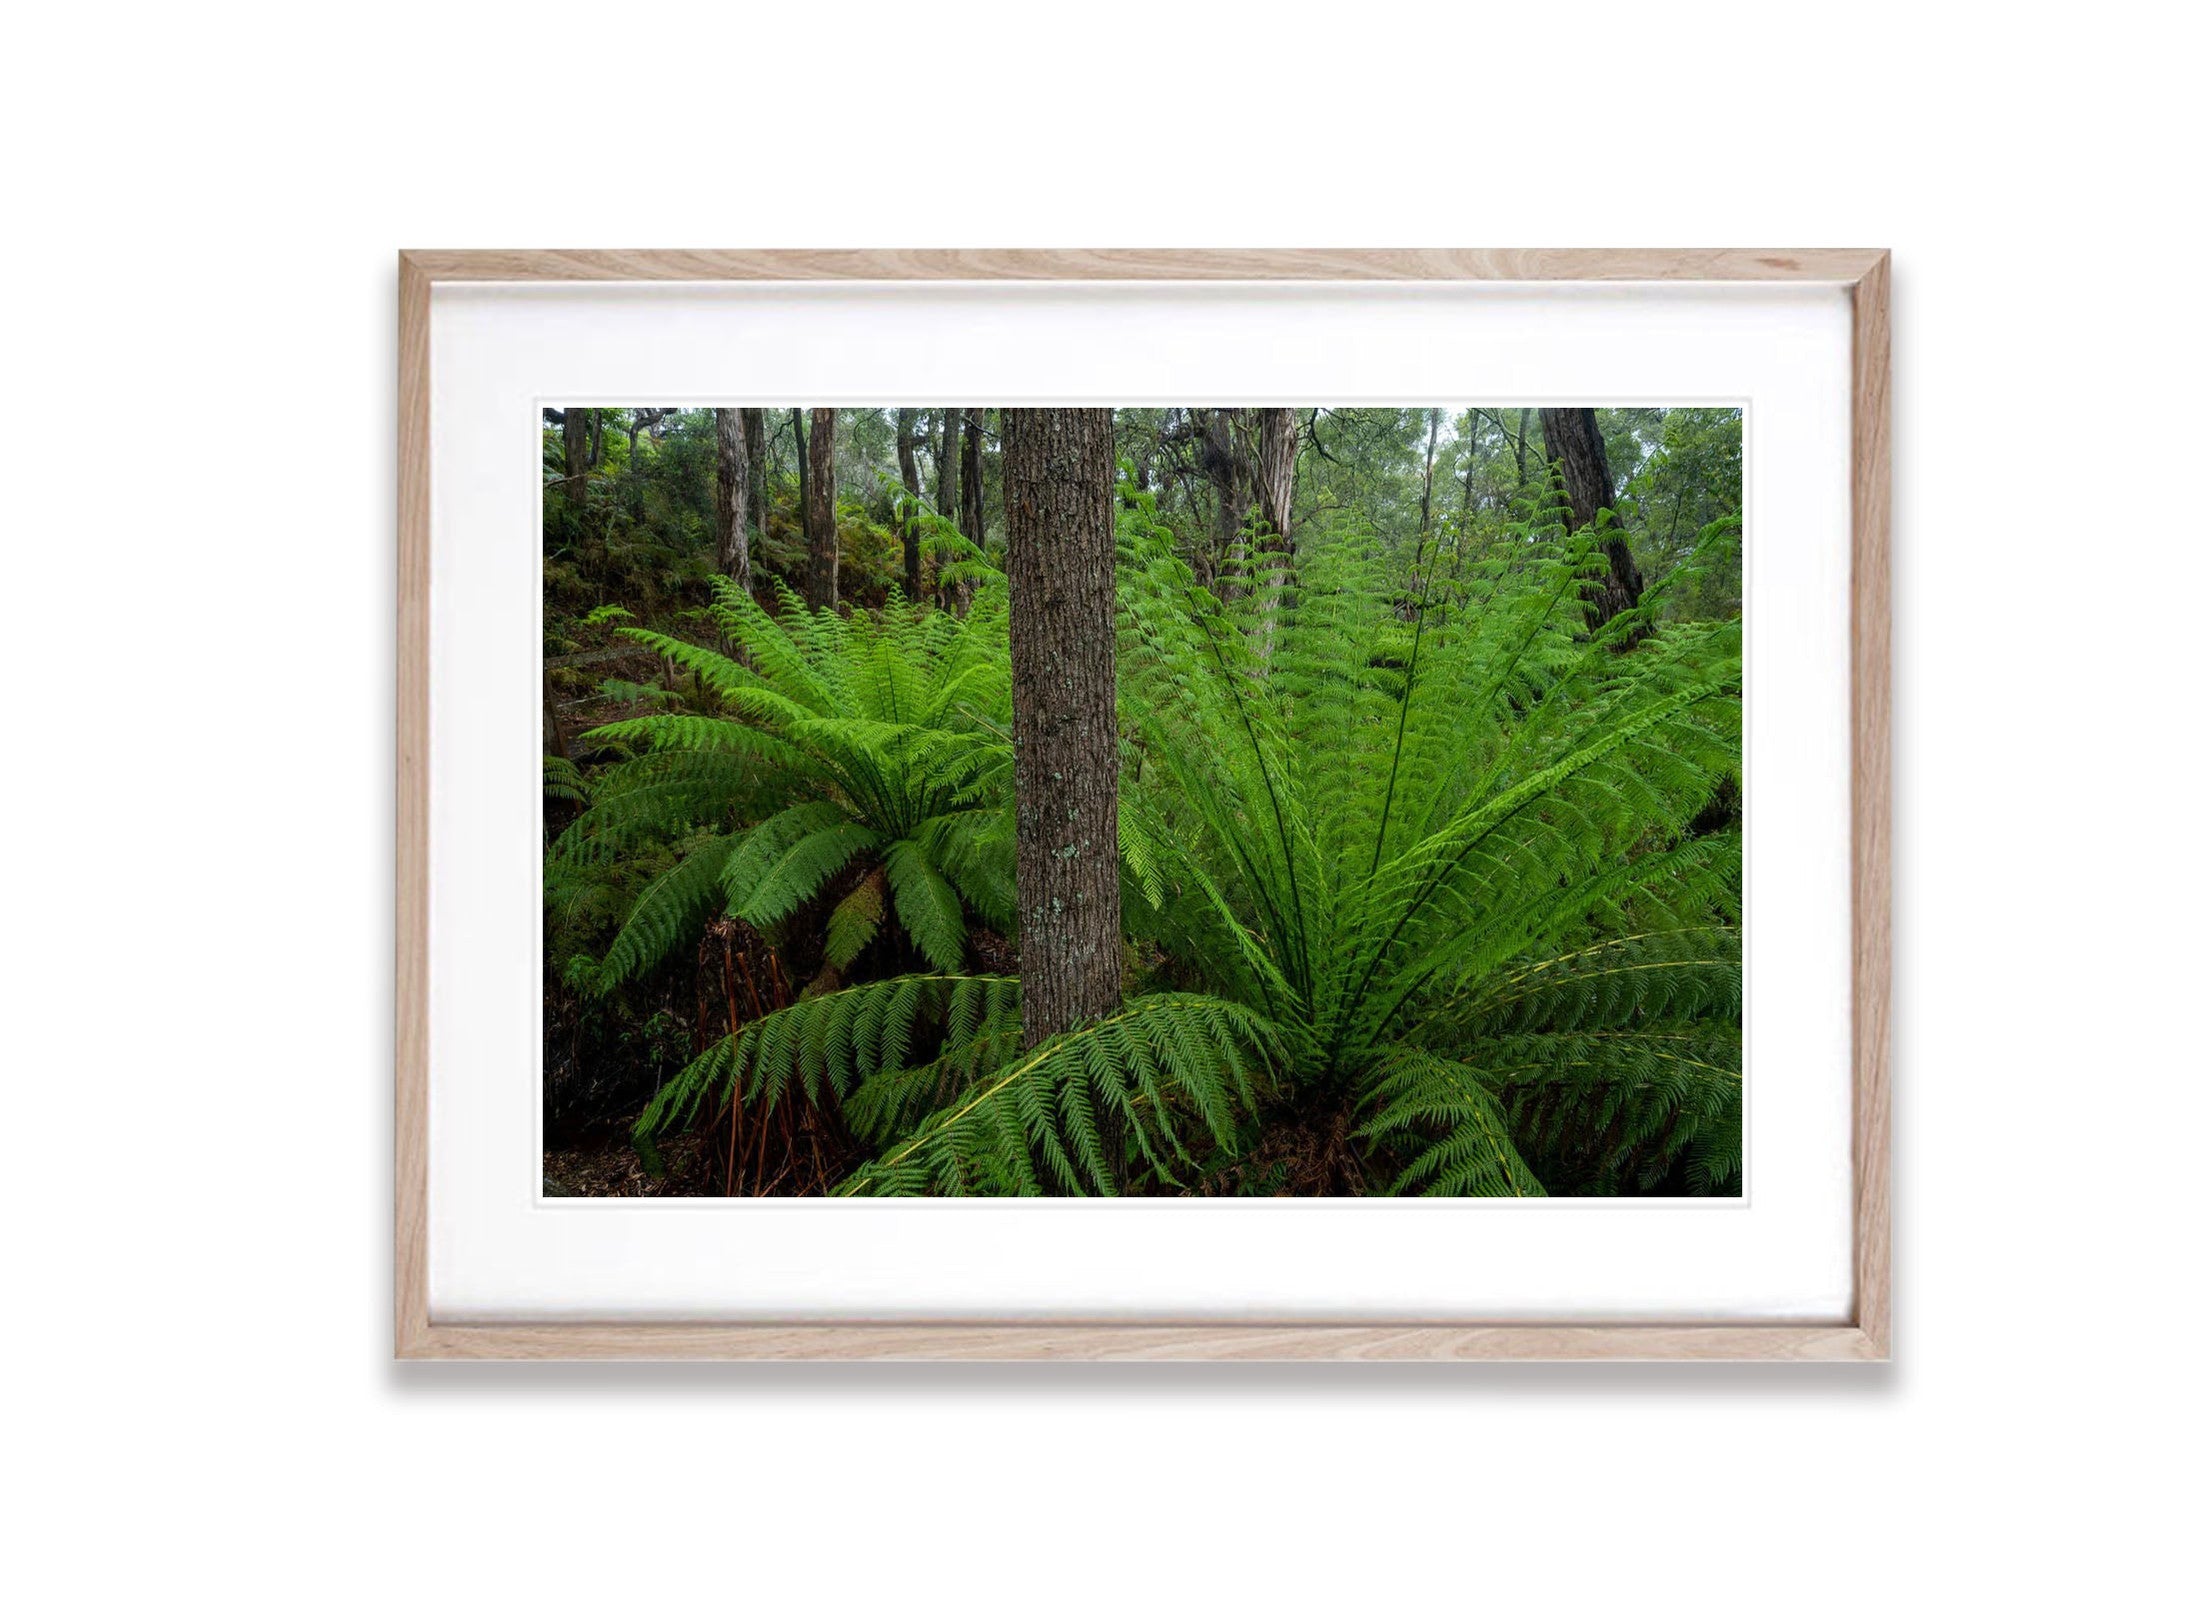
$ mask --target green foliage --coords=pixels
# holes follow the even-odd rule
[[[1257,1014],[1212,996],[1175,993],[1134,999],[1112,1017],[1050,1039],[968,1082],[959,1095],[859,1172],[839,1191],[849,1196],[903,1197],[921,1194],[1118,1194],[1132,1186],[1178,1187],[1209,1153],[1234,1154],[1241,1118],[1254,1104],[1254,1080],[1276,1043],[1272,1029]]]
[[[1288,1119],[1340,1096],[1356,1107],[1357,1159],[1392,1192],[1533,1195],[1556,1151],[1595,1151],[1565,1174],[1595,1191],[1652,1188],[1674,1171],[1711,1190],[1733,1179],[1738,1120],[1738,836],[1695,837],[1694,824],[1739,769],[1739,626],[1665,625],[1633,649],[1617,649],[1656,606],[1592,639],[1580,636],[1581,587],[1604,570],[1596,539],[1565,537],[1554,487],[1479,557],[1437,533],[1401,571],[1385,563],[1370,532],[1334,531],[1306,539],[1270,653],[1255,649],[1256,601],[1223,604],[1192,582],[1169,537],[1139,508],[1123,518],[1119,579],[1126,765],[1124,852],[1133,885],[1125,916],[1201,987],[1261,1015],[1289,1045],[1284,1092],[1267,1114]]]
[[[634,1128],[640,1148],[731,1104],[802,1109],[862,1147],[832,1170],[842,1194],[1382,1193],[1482,1197],[1739,1191],[1741,1153],[1739,413],[1605,412],[1611,466],[1625,496],[1616,523],[1571,535],[1533,411],[1342,410],[1307,415],[1291,540],[1253,528],[1238,547],[1277,584],[1232,582],[1231,541],[1209,524],[1179,543],[1178,519],[1210,516],[1187,473],[1181,412],[1124,412],[1123,456],[1161,487],[1121,493],[1117,569],[1120,848],[1130,992],[1117,1013],[1025,1048],[1016,978],[998,974],[1015,913],[1008,641],[998,554],[883,476],[875,501],[841,503],[840,544],[877,568],[850,614],[812,614],[781,587],[775,613],[721,580],[687,632],[675,617],[618,631],[665,665],[663,682],[631,685],[632,712],[586,732],[587,760],[545,764],[545,797],[583,809],[549,849],[545,894],[575,988],[600,997],[637,983],[725,916],[804,945],[805,995],[741,1026],[667,1079]],[[1583,621],[1614,530],[1626,534],[1651,585],[1640,607],[1590,637]],[[938,604],[911,605],[896,593],[902,532],[919,540]],[[892,439],[882,413],[848,413],[841,446],[873,464]],[[799,553],[791,522],[759,534]]]
[[[569,758],[545,755],[543,763],[543,792],[545,800],[585,806],[589,797],[589,785],[578,767]]]
[[[593,782],[592,803],[551,845],[545,867],[552,914],[603,869],[668,844],[678,857],[648,878],[604,954],[573,958],[566,972],[574,986],[597,996],[648,973],[720,915],[772,932],[836,887],[825,951],[835,969],[851,967],[888,926],[897,926],[925,961],[944,972],[961,965],[969,914],[996,925],[1013,902],[1013,839],[1004,811],[1012,786],[1011,753],[1000,729],[1008,717],[1004,607],[997,595],[981,594],[966,618],[893,600],[879,613],[810,613],[782,589],[778,616],[722,577],[707,615],[730,646],[722,652],[647,628],[623,628],[620,635],[658,654],[713,713],[664,712],[605,724],[587,734],[592,745],[623,754]]]
[[[810,1098],[847,1097],[861,1084],[908,1074],[918,1038],[929,1041],[935,1074],[947,1060],[965,1069],[991,1060],[1014,1040],[1018,984],[1014,978],[910,974],[811,997],[761,1018],[704,1051],[662,1088],[636,1125],[635,1140],[646,1148],[666,1127],[684,1124],[707,1100],[735,1097],[772,1108],[796,1085]],[[891,1127],[909,1098],[905,1091],[872,1108],[869,1125]]]
[[[1112,1017],[1022,1050],[1016,979],[916,974],[805,999],[719,1042],[663,1087],[635,1128],[635,1140],[647,1153],[663,1129],[682,1124],[713,1099],[737,1098],[769,1108],[790,1092],[844,1103],[850,1127],[885,1148],[842,1186],[842,1194],[892,1197],[923,1193],[1119,1193],[1124,1182],[1173,1185],[1197,1164],[1200,1148],[1230,1151],[1277,1040],[1261,1018],[1223,999],[1167,993],[1133,1001]]]

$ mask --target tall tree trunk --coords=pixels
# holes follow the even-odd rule
[[[933,441],[935,509],[940,516],[950,521],[956,519],[961,415],[959,408],[940,411],[936,421]]]
[[[742,408],[741,415],[745,451],[749,464],[748,491],[748,523],[752,540],[765,536],[768,507],[768,471],[767,412],[761,408]],[[751,563],[750,589],[755,587],[755,574]]]
[[[959,499],[960,520],[958,529],[970,543],[981,549],[985,546],[983,471],[983,410],[973,408],[966,412],[962,420]],[[967,584],[952,585],[951,601],[955,615],[967,615],[973,592]]]
[[[965,412],[962,422],[959,503],[962,517],[961,530],[969,542],[981,549],[985,546],[983,476],[984,410],[972,407]]]
[[[1014,408],[1002,411],[1002,447],[1007,525],[1023,1038],[1025,1046],[1115,1010],[1121,1001],[1122,957],[1117,830],[1117,736],[1114,659],[1113,419],[1111,410]]]
[[[588,411],[579,407],[567,407],[564,412],[563,428],[564,469],[566,477],[564,487],[566,495],[577,509],[585,504],[588,463]]]
[[[1263,408],[1255,413],[1256,452],[1253,465],[1253,491],[1256,515],[1263,528],[1261,550],[1256,564],[1262,567],[1258,650],[1263,659],[1270,655],[1283,594],[1291,575],[1295,552],[1291,515],[1296,463],[1300,447],[1296,411],[1289,408]]]
[[[939,414],[934,440],[935,487],[934,495],[937,512],[946,521],[957,524],[958,532],[959,441],[961,429],[961,411],[950,407]],[[938,599],[943,608],[950,603],[951,597],[946,591],[949,585],[941,584]]]
[[[1545,408],[1539,412],[1546,446],[1563,477],[1568,499],[1567,522],[1570,530],[1595,529],[1602,512],[1616,510],[1615,494],[1600,430],[1592,410],[1584,408]],[[1587,609],[1591,628],[1600,628],[1639,603],[1643,586],[1624,533],[1613,519],[1601,546],[1611,568],[1606,578],[1592,589]],[[1626,643],[1638,642],[1649,630],[1638,629]]]
[[[746,592],[751,582],[749,545],[750,477],[753,469],[748,447],[747,410],[736,408],[717,408],[714,414],[717,457],[716,467],[717,563],[719,570]]]
[[[920,484],[915,452],[915,409],[902,408],[896,412],[896,449],[899,472],[905,493],[912,501],[920,497]],[[920,538],[914,523],[917,512],[912,508],[903,511],[900,521],[904,566],[903,588],[906,598],[913,604],[922,600],[922,555]]]
[[[837,571],[836,487],[834,473],[835,411],[830,408],[813,408],[807,446],[807,465],[804,477],[804,521],[808,551],[805,599],[813,610],[833,609],[838,602]]]
[[[1462,548],[1472,529],[1481,430],[1478,411],[1469,408],[1465,415],[1464,425],[1468,448],[1467,466],[1463,481],[1461,505],[1460,534]]]
[[[1214,560],[1216,571],[1215,592],[1224,599],[1243,593],[1245,560],[1243,530],[1248,514],[1249,469],[1242,456],[1235,409],[1205,409],[1193,413],[1193,428],[1199,443],[1199,467],[1213,485],[1217,503]]]
[[[1442,413],[1440,409],[1431,408],[1424,454],[1424,478],[1420,522],[1420,533],[1424,542],[1432,526],[1433,467]]]

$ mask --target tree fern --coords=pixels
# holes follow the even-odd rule
[[[1274,579],[1221,598],[1198,583],[1144,497],[1127,491],[1117,535],[1125,932],[1150,954],[1118,1013],[1023,1050],[1012,977],[963,976],[971,918],[1008,928],[1014,907],[1005,639],[980,558],[963,551],[979,589],[966,621],[893,603],[879,619],[800,612],[772,620],[744,596],[723,594],[712,613],[735,655],[638,635],[718,699],[738,734],[711,732],[709,716],[620,723],[638,762],[733,756],[789,785],[789,801],[769,814],[722,820],[721,909],[770,926],[835,882],[825,958],[845,967],[894,925],[931,972],[821,993],[740,1029],[667,1083],[636,1129],[641,1143],[715,1105],[800,1099],[832,1108],[872,1154],[839,1188],[846,1195],[1188,1192],[1258,1165],[1287,1192],[1337,1192],[1334,1147],[1349,1151],[1354,1190],[1469,1197],[1736,1189],[1740,1168],[1740,844],[1729,801],[1739,782],[1739,626],[1662,621],[1658,589],[1591,636],[1582,600],[1607,569],[1604,528],[1569,535],[1556,488],[1544,487],[1500,538],[1468,542],[1439,524],[1403,559],[1368,532],[1318,517],[1259,557]],[[689,849],[602,964],[678,942],[700,846]],[[666,827],[715,780],[699,763],[631,781],[665,797]],[[615,839],[642,824],[617,816],[593,827]]]
[[[1696,837],[1693,823],[1739,768],[1738,626],[1665,627],[1631,647],[1655,612],[1655,594],[1593,638],[1583,633],[1581,593],[1604,569],[1596,534],[1567,537],[1548,490],[1500,542],[1473,559],[1438,530],[1400,571],[1363,531],[1309,530],[1267,652],[1253,649],[1257,601],[1223,602],[1200,588],[1141,506],[1124,516],[1120,580],[1128,793],[1122,830],[1134,921],[1185,975],[1267,1019],[1293,1054],[1269,1120],[1317,1117],[1340,1099],[1352,1105],[1359,1159],[1398,1192],[1526,1196],[1542,1191],[1537,1169],[1567,1150],[1566,1181],[1600,1191],[1681,1181],[1720,1188],[1736,1175],[1738,1097],[1738,837]]]
[[[1004,608],[997,595],[980,590],[965,618],[895,601],[878,614],[810,613],[782,588],[774,616],[742,588],[718,579],[707,615],[730,648],[725,652],[646,628],[621,628],[620,635],[659,654],[709,708],[628,718],[590,730],[588,743],[614,757],[591,785],[592,804],[554,842],[547,857],[548,899],[554,915],[582,882],[647,850],[677,847],[678,860],[636,890],[624,923],[604,951],[572,962],[572,979],[596,994],[648,973],[719,914],[771,931],[780,928],[838,883],[825,949],[834,969],[849,969],[895,924],[923,959],[941,972],[960,967],[970,917],[1005,930],[1013,913],[1011,852],[1005,894],[999,829],[1012,788]]]

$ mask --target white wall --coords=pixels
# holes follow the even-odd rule
[[[546,1592],[839,1591],[960,1571],[963,1591],[1518,1591],[2133,1586],[2188,1506],[2187,1183],[2195,1053],[2180,1017],[2191,973],[2188,755],[2191,563],[2188,261],[2169,235],[2188,215],[2188,100],[2167,10],[2104,2],[2041,24],[1913,6],[1349,7],[1217,16],[1122,1],[1069,15],[1038,6],[48,8],[10,22],[8,137],[7,767],[12,1279],[10,1558],[53,1565],[27,1592],[161,1591],[195,1577],[237,1592]],[[394,274],[399,245],[1890,244],[1897,252],[1899,902],[1897,1363],[1888,1370],[404,1370],[386,1359]]]

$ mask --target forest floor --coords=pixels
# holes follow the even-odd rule
[[[551,1198],[614,1197],[662,1197],[702,1193],[701,1174],[707,1163],[701,1132],[667,1136],[658,1145],[664,1168],[661,1176],[650,1175],[621,1127],[605,1127],[601,1137],[545,1149],[543,1165],[543,1194]]]

